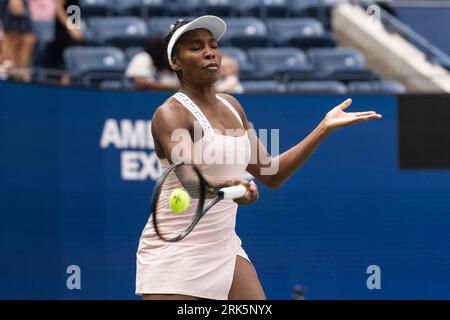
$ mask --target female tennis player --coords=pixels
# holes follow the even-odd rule
[[[204,216],[189,235],[179,242],[167,243],[158,238],[150,218],[141,235],[137,256],[136,294],[142,295],[144,299],[267,299],[254,268],[241,245],[241,241],[235,232],[235,223],[238,204],[250,204],[258,199],[258,190],[255,183],[241,179],[246,170],[263,184],[273,189],[278,188],[303,164],[323,139],[336,129],[357,122],[380,118],[379,114],[373,111],[350,113],[344,111],[351,103],[350,99],[333,108],[307,137],[292,148],[276,157],[271,157],[252,130],[240,102],[231,96],[215,93],[215,83],[219,78],[221,55],[218,42],[226,30],[226,23],[216,16],[202,16],[190,22],[179,20],[174,24],[167,38],[167,55],[171,66],[179,78],[181,89],[155,111],[152,121],[152,132],[158,157],[163,170],[173,163],[181,160],[195,164],[211,185],[221,187],[241,184],[247,188],[247,192],[241,199],[221,201]],[[241,161],[230,162],[229,158],[222,161],[205,161],[202,150],[223,150],[224,157],[233,149],[236,161],[238,154]],[[271,167],[274,162],[278,162],[278,171],[269,175],[262,174],[262,168]],[[168,189],[180,188],[180,183],[174,174]],[[251,150],[260,150],[257,160],[250,163]],[[201,134],[197,135],[196,124],[201,127]]]

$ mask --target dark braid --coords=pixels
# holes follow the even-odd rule
[[[191,22],[190,20],[182,19],[178,19],[171,25],[170,30],[164,41],[165,47],[166,52],[167,52],[167,48],[170,41],[170,40],[175,32],[181,27]],[[172,58],[176,50],[176,45],[175,45],[172,51]]]
[[[165,48],[164,41],[164,35],[158,34],[152,38],[148,40],[143,50],[148,53],[152,58],[153,62],[155,66],[158,71],[171,70],[170,66],[167,62],[167,55],[163,48]]]

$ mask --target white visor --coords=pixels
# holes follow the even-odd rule
[[[181,27],[174,33],[169,42],[167,49],[167,55],[170,66],[173,68],[172,61],[172,54],[173,48],[180,37],[185,33],[199,28],[208,30],[212,33],[214,38],[219,41],[221,37],[225,34],[227,27],[225,22],[221,18],[214,16],[210,15],[206,15],[198,18],[192,21]]]

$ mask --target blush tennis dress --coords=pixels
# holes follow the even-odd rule
[[[241,245],[241,241],[235,231],[236,216],[238,204],[231,200],[223,200],[211,208],[185,239],[174,243],[167,243],[158,238],[154,229],[151,215],[142,233],[137,251],[136,294],[179,294],[193,296],[201,298],[223,300],[227,299],[232,283],[234,273],[236,257],[240,256],[249,260]],[[203,128],[203,137],[194,143],[194,148],[198,155],[204,150],[221,150],[224,157],[215,163],[198,165],[204,174],[225,178],[241,178],[245,173],[251,154],[250,142],[246,133],[237,137],[222,135],[214,132],[212,126],[199,108],[186,94],[176,93],[173,97],[192,113]],[[174,188],[182,187],[176,176],[172,175],[172,180],[167,185],[167,190],[161,190],[168,196]],[[224,98],[217,96],[224,106],[230,110],[242,124],[242,120],[236,110]],[[165,159],[160,159],[160,163],[163,170],[169,166],[169,162]],[[234,157],[234,161],[230,161],[230,154]],[[164,210],[170,210],[166,205]]]

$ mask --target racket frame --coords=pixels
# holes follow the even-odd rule
[[[170,173],[175,171],[179,167],[183,165],[189,165],[182,162],[177,162],[169,166],[157,180],[152,195],[152,218],[155,231],[159,238],[167,242],[176,242],[185,238],[194,228],[202,217],[206,214],[208,210],[224,198],[231,199],[233,195],[240,194],[244,195],[246,191],[245,186],[235,186],[217,189],[209,185],[201,173],[196,166],[191,165],[196,175],[198,176],[200,184],[200,193],[195,214],[189,226],[181,233],[174,238],[168,239],[163,236],[158,226],[158,214],[153,214],[156,212],[157,206],[163,183]],[[210,189],[207,191],[218,193],[205,208],[206,188]]]
[[[198,169],[194,166],[192,166],[194,171],[198,177],[200,182],[200,192],[197,206],[194,218],[193,218],[189,227],[177,236],[169,239],[163,236],[158,226],[158,214],[155,214],[157,208],[157,204],[161,193],[161,189],[166,179],[170,173],[175,171],[179,167],[186,164],[182,162],[177,162],[169,166],[158,179],[153,190],[152,197],[152,215],[153,225],[156,233],[161,240],[168,242],[176,242],[181,240],[187,236],[190,233],[201,218],[206,212],[206,210],[203,214],[203,208],[205,200],[205,192],[207,184],[205,180]],[[210,207],[208,204],[208,210]]]

